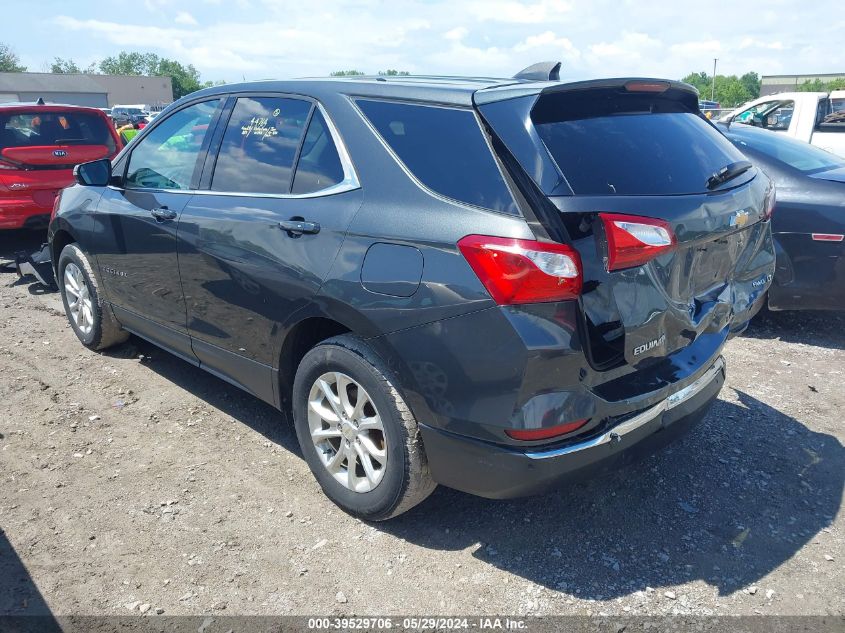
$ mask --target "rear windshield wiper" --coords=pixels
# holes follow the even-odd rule
[[[753,167],[752,163],[748,161],[738,161],[724,166],[709,177],[706,183],[707,188],[711,190],[739,176]]]

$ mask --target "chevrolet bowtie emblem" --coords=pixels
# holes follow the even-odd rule
[[[750,218],[750,214],[747,210],[742,210],[735,213],[730,219],[730,227],[743,227],[749,222]]]

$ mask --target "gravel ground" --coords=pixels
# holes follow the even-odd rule
[[[369,525],[344,514],[323,497],[300,455],[293,430],[284,414],[137,338],[103,355],[84,350],[66,323],[58,296],[2,270],[0,288],[0,614],[302,614],[325,613],[388,614],[845,614],[845,520],[843,514],[845,371],[845,317],[831,314],[772,314],[756,320],[747,335],[728,343],[728,381],[705,424],[668,450],[609,478],[569,487],[547,496],[510,502],[489,501],[442,488],[410,513],[385,524]],[[14,233],[0,237],[0,261],[19,245],[35,246],[42,236]]]

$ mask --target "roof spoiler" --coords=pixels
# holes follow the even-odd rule
[[[561,62],[548,61],[546,62],[539,62],[525,68],[512,77],[513,79],[527,81],[559,81],[560,78],[559,73],[561,66]]]
[[[691,109],[698,110],[698,92],[694,87],[678,81],[636,77],[586,80],[574,82],[536,83],[517,83],[500,86],[494,86],[476,91],[473,95],[474,105],[481,106],[490,103],[519,97],[530,96],[538,97],[548,95],[601,89],[629,91],[631,86],[636,93],[637,84],[643,84],[642,88],[653,87],[670,99],[684,101]]]

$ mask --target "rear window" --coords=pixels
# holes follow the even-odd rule
[[[384,140],[419,181],[435,192],[449,198],[483,208],[516,215],[518,211],[472,110],[362,99],[355,102]]]
[[[532,119],[539,135],[575,194],[594,195],[669,195],[707,192],[706,182],[709,176],[726,165],[745,158],[732,144],[697,114],[685,110],[682,103],[652,95],[613,95],[600,98],[565,93],[543,96],[532,112]]]
[[[111,153],[116,149],[114,139],[110,132],[108,123],[99,115],[87,112],[61,111],[48,111],[45,112],[0,114],[0,150],[15,147],[30,147],[64,145],[105,145]]]

